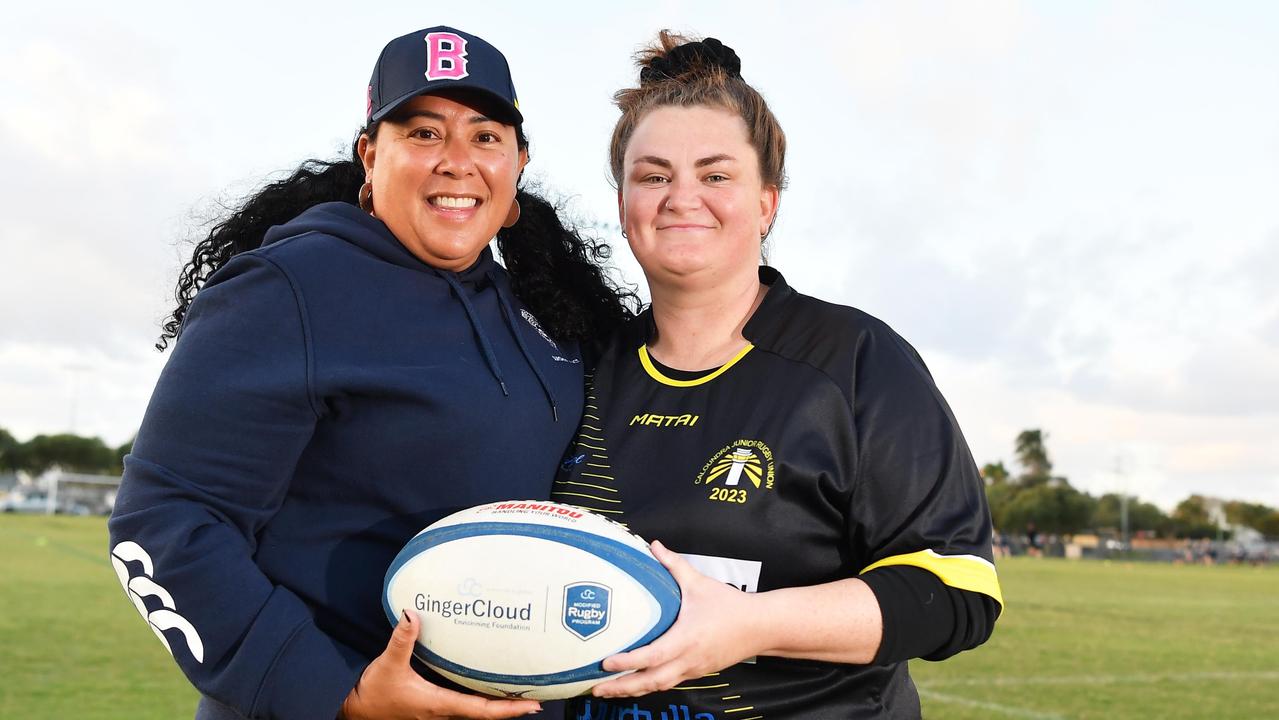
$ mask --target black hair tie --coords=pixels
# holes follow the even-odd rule
[[[703,66],[722,68],[730,77],[740,78],[741,61],[736,52],[713,37],[698,41],[690,42],[672,49],[663,56],[654,58],[640,73],[640,85],[668,79],[674,79],[696,68]]]

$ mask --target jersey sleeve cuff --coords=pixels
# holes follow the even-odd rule
[[[955,623],[953,602],[944,585],[937,577],[926,571],[904,566],[886,566],[866,572],[859,578],[871,588],[879,604],[882,618],[882,638],[872,664],[878,665],[891,664],[930,654],[953,634]]]
[[[994,599],[1002,608],[1003,602],[1002,592],[994,564],[986,559],[973,555],[943,555],[929,549],[917,552],[887,557],[869,565],[861,571],[863,575],[879,568],[891,566],[913,566],[930,572],[946,585],[958,589],[985,594]]]

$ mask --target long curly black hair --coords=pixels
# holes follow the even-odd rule
[[[585,235],[562,220],[562,208],[521,186],[516,195],[522,211],[517,225],[499,230],[496,241],[516,295],[534,313],[550,335],[560,340],[603,341],[615,328],[641,310],[641,301],[634,289],[615,282],[607,271],[612,248],[604,240]],[[193,298],[209,277],[237,254],[259,248],[269,227],[287,222],[314,205],[335,200],[357,205],[357,195],[366,175],[357,151],[358,134],[349,160],[307,159],[285,179],[272,182],[233,205],[223,207],[223,214],[210,222],[207,236],[195,243],[191,260],[181,270],[175,290],[176,307],[164,321],[156,348],[162,352],[177,338]],[[528,142],[521,127],[516,126],[519,148],[527,150]],[[361,132],[374,139],[377,125]]]

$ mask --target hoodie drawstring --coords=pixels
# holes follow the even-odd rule
[[[504,396],[509,396],[497,359],[490,342],[477,319],[474,308],[461,285],[451,272],[443,271],[436,273],[443,277],[453,290],[463,307],[473,329],[479,340],[480,346],[491,372],[499,384]],[[498,296],[502,297],[499,291]]]
[[[497,278],[490,271],[489,278],[495,290],[509,327],[523,355],[539,382],[551,407],[554,422],[558,422],[557,404],[548,382],[533,358],[520,332],[510,303],[503,292]]]

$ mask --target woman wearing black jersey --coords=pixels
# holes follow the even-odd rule
[[[606,660],[606,669],[636,671],[600,685],[573,706],[577,719],[627,717],[677,720],[919,716],[919,701],[904,661],[916,657],[942,659],[987,639],[1003,602],[991,557],[989,516],[979,476],[953,417],[914,350],[882,322],[856,310],[819,301],[792,290],[777,271],[760,265],[761,245],[772,226],[784,181],[785,136],[759,93],[742,79],[737,54],[714,39],[692,42],[663,31],[659,44],[640,56],[640,86],[616,94],[621,113],[610,152],[622,226],[651,288],[652,306],[609,346],[588,386],[587,410],[579,438],[556,488],[558,498],[608,514],[647,538],[682,586],[683,606],[673,629],[650,645]]]

